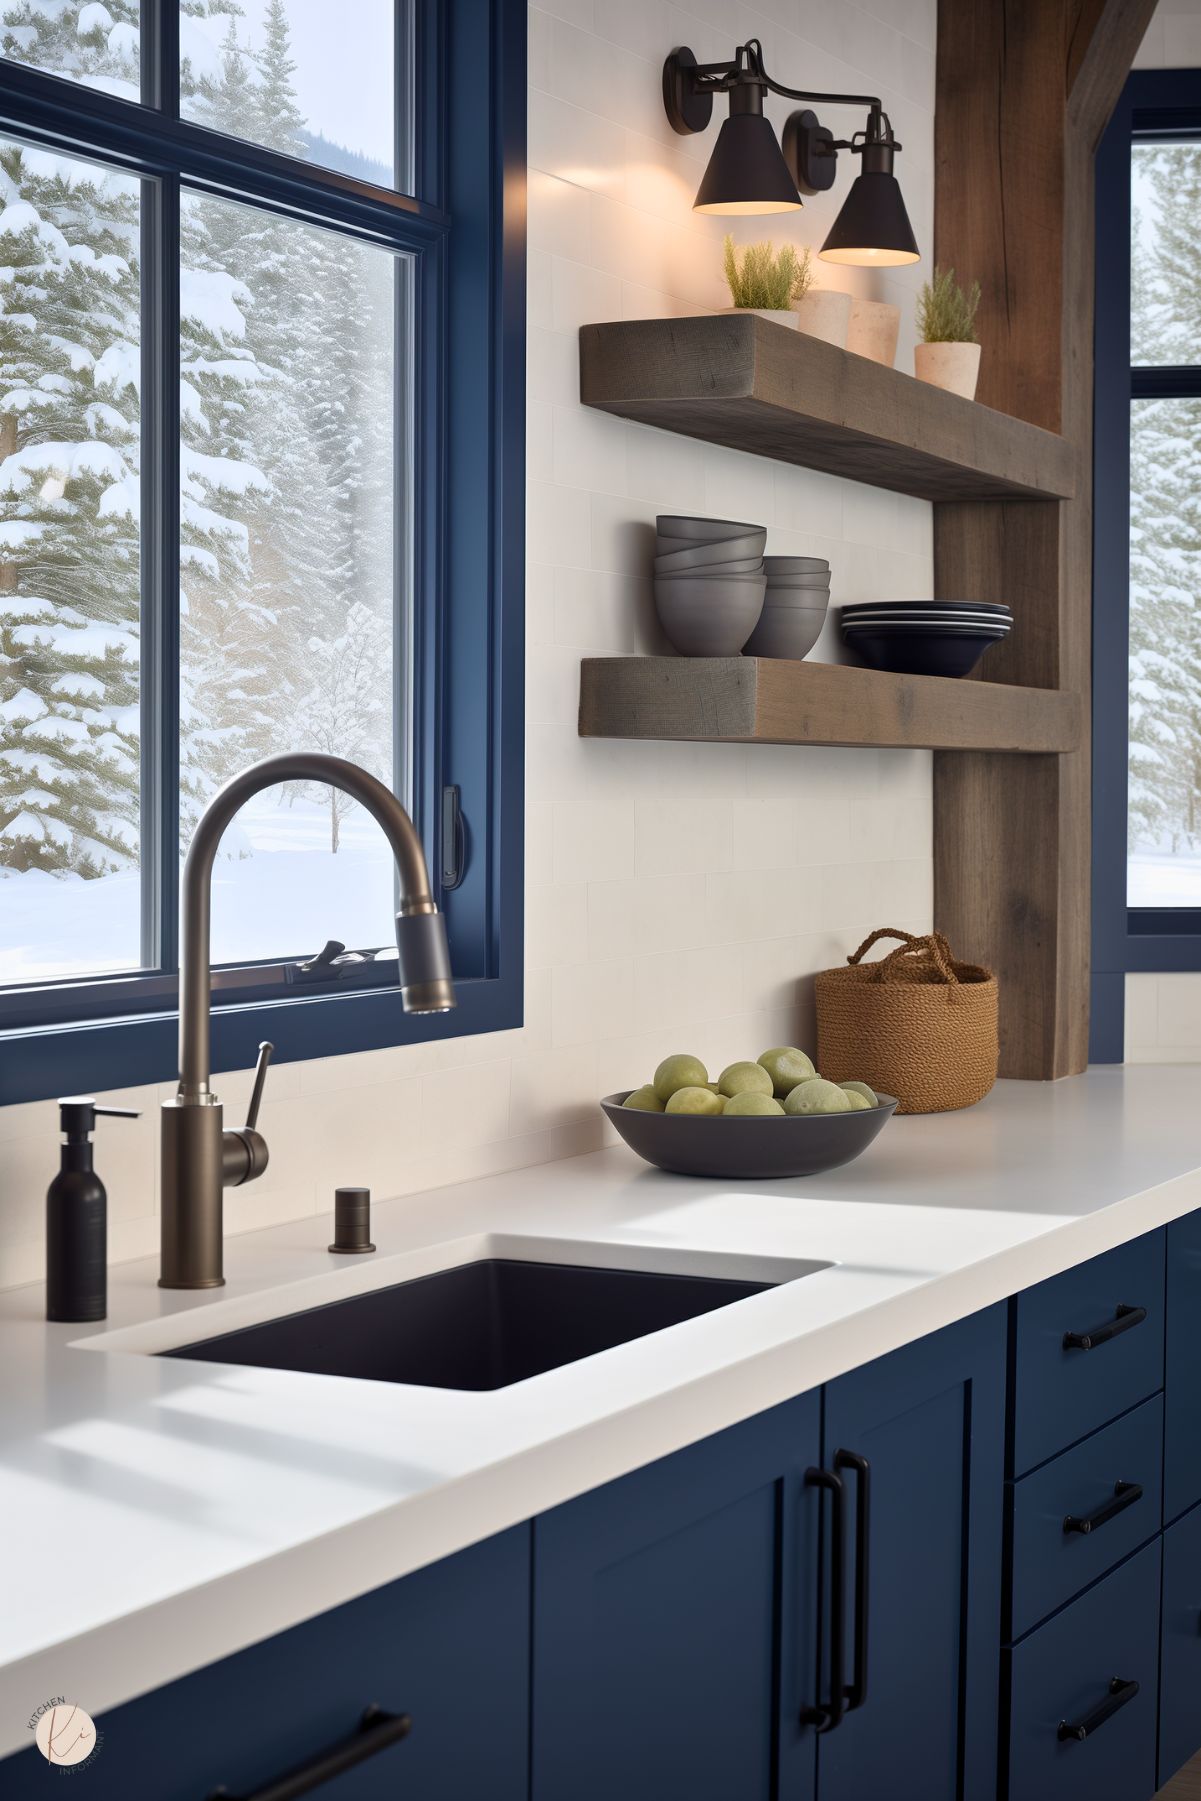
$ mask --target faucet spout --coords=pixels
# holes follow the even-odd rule
[[[409,1012],[447,1011],[456,1005],[443,918],[432,900],[424,848],[407,812],[385,785],[353,762],[325,754],[300,752],[264,759],[232,779],[215,796],[198,822],[185,863],[182,893],[179,1052],[180,1077],[177,1095],[162,1107],[162,1287],[211,1287],[222,1283],[222,1187],[254,1179],[267,1166],[266,1144],[250,1125],[240,1131],[222,1132],[220,1105],[211,1090],[210,962],[212,870],[221,837],[238,811],[255,793],[282,783],[302,781],[334,786],[348,793],[374,815],[390,843],[400,876],[400,906],[396,919],[402,1005]]]

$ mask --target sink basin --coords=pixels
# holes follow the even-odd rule
[[[171,1357],[460,1390],[493,1391],[757,1294],[775,1283],[487,1257],[159,1353]]]

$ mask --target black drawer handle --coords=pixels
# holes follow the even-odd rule
[[[856,1582],[854,1608],[855,1670],[846,1688],[846,1712],[862,1707],[867,1698],[868,1671],[869,1579],[870,1511],[870,1464],[864,1455],[839,1449],[834,1455],[835,1470],[853,1469],[857,1477],[857,1506],[855,1540]]]
[[[1112,1497],[1092,1513],[1085,1516],[1064,1516],[1063,1529],[1065,1534],[1077,1533],[1086,1535],[1108,1522],[1141,1499],[1144,1492],[1141,1484],[1119,1481],[1115,1483]]]
[[[208,1801],[294,1801],[403,1739],[412,1728],[409,1715],[389,1714],[375,1704],[365,1710],[353,1735],[246,1796],[236,1796],[223,1785],[210,1792]]]
[[[1137,1680],[1126,1680],[1116,1677],[1110,1680],[1108,1696],[1089,1714],[1079,1722],[1060,1721],[1057,1736],[1060,1742],[1084,1741],[1138,1694],[1140,1686]]]
[[[812,1467],[805,1472],[805,1485],[827,1489],[831,1495],[831,1569],[829,1655],[829,1704],[823,1704],[819,1698],[813,1705],[802,1705],[799,1716],[800,1723],[813,1726],[818,1733],[828,1733],[841,1724],[846,1708],[845,1658],[846,1542],[846,1491],[840,1476],[824,1469]]]
[[[1119,1304],[1112,1320],[1086,1333],[1065,1332],[1063,1339],[1063,1349],[1079,1349],[1087,1351],[1109,1342],[1116,1337],[1142,1323],[1147,1317],[1146,1308]]]

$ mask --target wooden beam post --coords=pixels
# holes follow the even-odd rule
[[[1091,487],[1093,292],[1093,157],[1154,7],[1154,0],[939,0],[936,116],[935,259],[983,286],[978,329],[983,348],[979,401],[1067,436],[1080,456],[1076,498],[1043,508],[1019,501],[935,506],[935,582],[939,598],[1006,599],[1016,613],[1012,638],[989,659],[986,680],[1066,689],[1077,696],[1087,726],[1091,672]],[[1038,1079],[1077,1073],[1088,1063],[1090,759],[1087,731],[1084,749],[1066,755],[1009,759],[990,752],[935,755],[935,916],[959,954],[994,967],[1001,983],[1001,1074]]]

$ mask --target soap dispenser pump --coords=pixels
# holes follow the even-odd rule
[[[47,1191],[46,1238],[47,1271],[46,1294],[46,1319],[59,1322],[86,1322],[104,1320],[107,1306],[106,1229],[107,1190],[94,1171],[91,1137],[97,1117],[139,1118],[137,1111],[100,1105],[90,1096],[60,1098],[60,1129],[64,1135],[59,1172]]]

